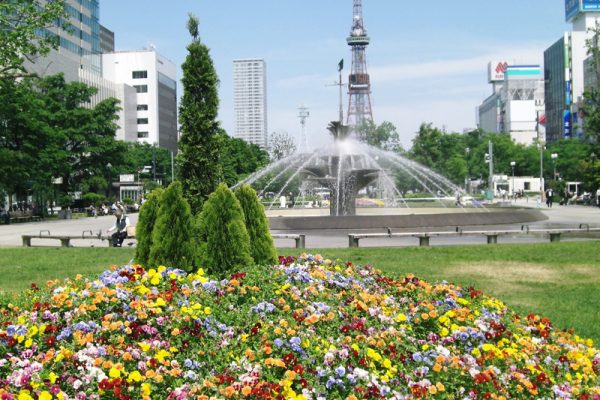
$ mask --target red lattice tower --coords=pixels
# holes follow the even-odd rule
[[[365,122],[373,122],[372,110],[370,97],[371,91],[370,78],[367,71],[366,52],[366,48],[370,41],[363,24],[362,7],[362,0],[353,0],[353,22],[351,31],[347,41],[352,51],[352,64],[348,82],[349,96],[348,110],[346,124],[354,128],[361,125]]]

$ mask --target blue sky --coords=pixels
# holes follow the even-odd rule
[[[364,22],[372,42],[367,49],[368,70],[371,76],[373,112],[376,124],[390,120],[397,128],[405,148],[410,148],[412,139],[422,122],[429,122],[448,131],[461,131],[476,125],[475,109],[491,92],[486,70],[488,61],[500,59],[523,64],[543,64],[543,50],[556,41],[569,27],[564,21],[564,0],[428,0],[363,0]],[[100,22],[115,33],[116,50],[132,50],[155,46],[157,51],[180,67],[186,56],[186,47],[190,39],[185,27],[188,12],[194,13],[199,18],[201,40],[209,47],[220,81],[220,120],[227,131],[233,133],[233,112],[232,61],[237,58],[256,57],[265,59],[267,65],[268,117],[268,133],[284,131],[299,139],[301,129],[297,108],[304,104],[311,112],[307,122],[307,134],[310,142],[318,144],[327,142],[326,124],[338,118],[339,88],[328,85],[337,80],[337,64],[342,57],[345,61],[344,82],[350,69],[351,53],[346,41],[352,21],[352,0],[100,0]],[[344,93],[344,111],[348,99]]]

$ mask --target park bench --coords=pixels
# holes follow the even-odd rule
[[[38,235],[22,235],[22,242],[24,247],[31,247],[31,243],[32,239],[41,239],[46,240],[48,239],[59,240],[62,247],[71,247],[71,240],[78,239],[87,239],[110,240],[112,236],[103,236],[101,231],[95,234],[90,230],[83,231],[81,235],[52,235],[49,230],[41,230]],[[127,238],[135,238],[135,226],[131,226],[127,228]]]
[[[353,233],[348,235],[349,243],[349,247],[359,247],[359,240],[368,238],[401,237],[415,237],[419,239],[419,246],[429,246],[429,238],[435,236],[453,236],[482,235],[486,236],[487,244],[496,244],[498,241],[498,236],[515,235],[536,235],[540,234],[544,235],[548,235],[550,242],[560,242],[562,234],[573,233],[589,234],[595,232],[600,232],[600,228],[591,228],[586,224],[580,224],[578,228],[559,228],[537,229],[529,229],[528,225],[523,225],[520,230],[481,230],[467,231],[463,230],[459,227],[456,227],[455,231],[431,232],[406,232],[392,233],[388,227],[388,233]]]
[[[295,241],[295,247],[298,248],[305,248],[305,235],[303,234],[273,234],[271,235],[273,239],[294,239]]]

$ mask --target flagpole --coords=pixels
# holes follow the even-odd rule
[[[343,68],[343,58],[338,65],[339,79],[339,121],[341,126],[343,123],[343,108],[342,91],[342,87],[343,85],[342,80],[342,76],[341,72]]]

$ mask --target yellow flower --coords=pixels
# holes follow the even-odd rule
[[[121,371],[118,369],[114,367],[112,367],[109,372],[109,377],[114,378],[119,378],[121,375]]]
[[[142,394],[145,396],[149,396],[151,392],[151,387],[149,383],[142,383],[141,387],[142,389]]]
[[[38,399],[39,400],[50,400],[52,399],[52,395],[47,391],[42,391],[39,396]]]
[[[134,371],[130,372],[127,380],[130,382],[139,382],[142,380],[142,376],[140,372],[136,370]]]
[[[30,396],[30,392],[27,390],[21,390],[17,398],[19,400],[34,400],[33,397]]]

